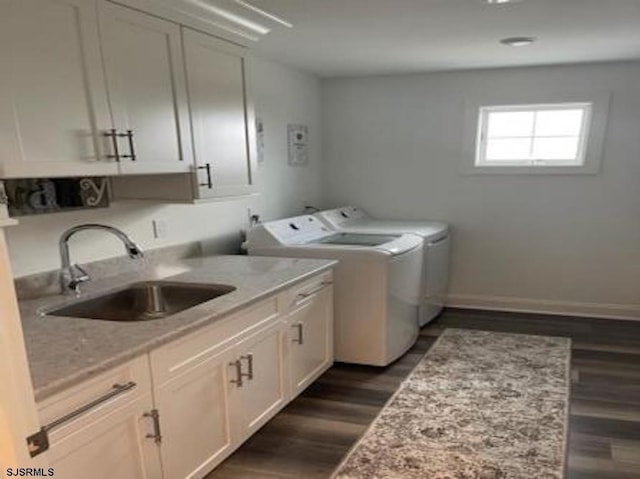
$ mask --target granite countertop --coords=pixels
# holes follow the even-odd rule
[[[207,325],[254,302],[264,298],[334,266],[338,262],[331,260],[235,256],[213,256],[144,267],[138,271],[91,282],[85,286],[85,292],[79,299],[56,295],[19,302],[25,341],[36,401],[41,400],[82,381]],[[48,311],[75,301],[87,299],[121,288],[133,282],[170,278],[173,282],[226,284],[236,286],[235,291],[162,319],[138,322],[119,322],[43,315],[43,311]]]

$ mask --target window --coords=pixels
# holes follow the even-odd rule
[[[585,165],[586,149],[592,112],[593,103],[561,103],[512,106],[487,106],[480,107],[475,167],[580,167]]]

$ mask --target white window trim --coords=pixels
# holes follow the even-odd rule
[[[471,175],[567,175],[598,174],[600,167],[606,130],[611,92],[598,92],[590,95],[577,96],[570,94],[542,95],[532,96],[511,101],[507,98],[483,98],[467,99],[465,103],[465,121],[461,173]],[[481,146],[482,124],[481,109],[489,110],[494,109],[502,111],[506,109],[523,110],[547,106],[551,109],[565,108],[574,105],[583,106],[587,104],[591,105],[590,111],[582,121],[589,121],[582,146],[582,164],[559,165],[555,161],[552,166],[525,164],[519,161],[509,164],[476,164],[478,150]]]

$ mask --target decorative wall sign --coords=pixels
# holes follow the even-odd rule
[[[8,201],[9,213],[11,217],[59,212],[82,209],[103,208],[110,206],[107,179],[103,177],[85,177],[87,178],[15,179],[5,180],[4,184]]]
[[[86,206],[94,207],[99,206],[105,197],[107,189],[107,183],[105,178],[97,182],[93,179],[89,178],[82,178],[79,183],[81,189],[85,192],[84,199]]]
[[[296,124],[289,124],[287,128],[288,140],[288,164],[294,166],[307,166],[309,161],[308,138],[308,128],[306,125]]]
[[[257,163],[262,165],[264,162],[264,137],[265,137],[263,120],[260,118],[256,118],[256,141]]]

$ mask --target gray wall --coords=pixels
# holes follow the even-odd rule
[[[381,217],[442,220],[452,224],[454,239],[450,304],[629,317],[640,317],[640,62],[591,65],[331,79],[323,82],[324,180],[326,207],[354,203]],[[600,173],[593,175],[518,176],[469,175],[462,172],[465,101],[480,97],[539,98],[547,93],[555,98],[564,92],[594,94],[610,91],[612,99]]]

